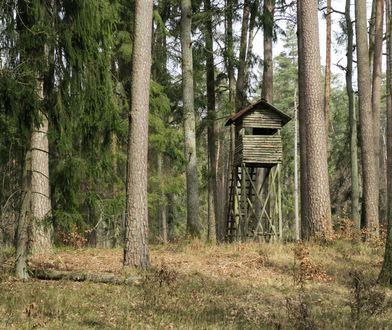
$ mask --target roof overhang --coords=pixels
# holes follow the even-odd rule
[[[283,126],[289,122],[292,118],[276,108],[265,100],[266,99],[260,99],[260,100],[250,105],[229,117],[225,125],[226,126],[228,126],[242,119],[242,117],[248,114],[257,109],[264,108],[271,110],[275,112],[281,117],[282,121],[282,126]]]

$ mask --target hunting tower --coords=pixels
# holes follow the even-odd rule
[[[226,126],[234,125],[232,136],[232,171],[229,188],[229,207],[226,226],[227,240],[246,240],[250,238],[269,241],[282,237],[282,222],[280,176],[280,166],[282,159],[282,141],[280,130],[291,118],[262,99],[257,102],[232,115],[226,122]]]

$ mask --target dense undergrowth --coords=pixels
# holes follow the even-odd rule
[[[18,281],[11,276],[12,264],[12,251],[3,251],[1,260],[0,303],[0,329],[244,329],[328,329],[371,329],[392,328],[392,289],[379,287],[375,282],[382,262],[382,245],[342,240],[336,240],[330,243],[301,245],[277,243],[269,244],[235,244],[215,246],[207,246],[200,242],[183,243],[152,247],[152,270],[143,276],[141,280],[131,285],[115,285],[84,282],[31,280],[27,282]],[[30,263],[31,268],[39,268],[100,273],[114,273],[121,276],[132,271],[121,269],[121,250],[93,249],[61,249],[52,255],[35,257]]]

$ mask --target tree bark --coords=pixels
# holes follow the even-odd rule
[[[194,101],[193,78],[193,62],[191,34],[192,16],[192,11],[191,0],[181,0],[181,37],[182,59],[183,93],[185,148],[186,170],[187,194],[187,232],[192,237],[201,237],[201,226],[199,216],[199,184],[197,172],[197,158],[196,147],[195,124]]]
[[[383,265],[378,279],[381,284],[388,285],[392,285],[392,42],[391,38],[392,34],[391,18],[392,10],[392,0],[386,0],[386,14],[387,20],[386,24],[387,44],[387,220],[388,218],[387,234],[385,251]]]
[[[26,154],[25,165],[23,176],[23,185],[24,189],[23,194],[21,209],[18,220],[17,234],[16,239],[16,252],[15,271],[15,275],[20,279],[25,280],[29,278],[28,271],[27,261],[29,250],[29,239],[28,230],[30,218],[31,190],[31,153],[29,150]]]
[[[263,72],[261,96],[262,98],[271,103],[273,100],[273,43],[274,18],[275,0],[265,0],[263,6],[263,56]],[[266,181],[264,185],[264,192],[268,192],[268,187],[269,183],[266,179],[269,170],[260,168],[256,172],[256,189],[259,191],[263,182]],[[262,206],[259,199],[255,197],[254,205],[257,217],[259,217],[262,210]],[[273,197],[271,195],[268,202],[269,209],[272,205]],[[272,188],[268,193],[272,194]]]
[[[375,185],[376,185],[377,205],[379,205],[380,175],[380,162],[381,158],[380,147],[380,115],[381,95],[382,73],[382,58],[383,36],[383,24],[384,4],[384,0],[376,0],[375,9],[375,27],[374,44],[373,61],[372,84],[372,97],[373,125],[374,143],[376,180]]]
[[[302,238],[307,240],[312,239],[325,239],[329,237],[332,231],[328,170],[327,159],[326,134],[321,75],[318,24],[318,15],[317,2],[310,0],[302,0],[298,8],[299,23],[298,30],[300,42],[299,45],[300,50],[299,61],[303,63],[299,65],[300,97],[299,101],[300,111],[306,113],[301,129],[306,129],[306,179],[307,193],[306,204],[301,206],[306,209],[306,218],[302,220]],[[301,141],[301,148],[303,148],[303,141]]]
[[[151,68],[151,52],[152,22],[153,0],[136,0],[135,9],[135,25],[134,40],[132,60],[132,73],[131,106],[129,117],[128,146],[127,185],[126,211],[127,217],[126,221],[124,258],[123,262],[124,266],[130,266],[138,268],[146,269],[150,267],[148,240],[148,218],[147,195],[147,169],[148,135],[149,92]]]
[[[162,152],[158,152],[157,157],[157,175],[159,179],[160,184],[159,185],[159,199],[157,207],[158,220],[159,224],[159,237],[161,241],[163,244],[167,244],[168,241],[167,228],[166,206],[164,201],[165,197],[165,195],[162,188],[162,180],[164,176],[163,173],[163,157]]]
[[[166,197],[167,197],[167,217],[168,237],[168,242],[173,241],[175,233],[175,198],[176,196],[172,193],[168,193]]]
[[[34,127],[32,132],[31,143],[31,205],[30,220],[31,224],[30,229],[30,249],[32,254],[47,252],[52,249],[52,236],[53,228],[50,221],[51,211],[50,186],[49,179],[49,152],[48,129],[49,125],[47,115],[42,111],[40,111],[40,124]],[[39,94],[43,103],[43,82],[42,80]]]
[[[233,0],[226,0],[226,37],[225,35],[226,41],[226,64],[228,76],[229,84],[229,100],[231,107],[230,112],[231,114],[235,112],[236,86],[234,71],[234,57],[233,24],[233,17],[234,7]]]
[[[247,77],[245,72],[246,68],[247,40],[249,24],[249,15],[250,13],[249,0],[244,0],[241,32],[240,43],[240,47],[239,60],[238,73],[236,87],[236,111],[238,111],[245,106],[246,102],[246,89],[245,91],[246,83],[245,78]]]
[[[256,25],[256,19],[259,14],[259,0],[255,0],[251,2],[250,7],[249,29],[247,45],[246,59],[245,74],[245,89],[248,89],[250,81],[250,77],[249,76],[252,63],[253,44],[254,38],[254,32]]]
[[[307,213],[308,209],[306,206],[308,203],[308,192],[307,169],[307,156],[306,129],[306,120],[307,114],[305,110],[298,105],[298,115],[299,127],[300,149],[300,191],[301,219],[300,224],[301,230],[301,238],[302,236],[302,231],[308,229],[304,228],[308,225],[308,215]],[[298,59],[301,59],[303,56],[302,37],[300,34],[299,28],[301,24],[302,17],[301,19],[300,13],[302,6],[302,1],[297,2],[297,21],[298,29],[297,33],[298,51]],[[303,82],[300,78],[298,81],[298,86],[299,100],[304,98],[304,87]],[[298,60],[298,72],[303,72],[304,61]]]
[[[326,128],[326,137],[328,142],[329,119],[330,113],[331,76],[331,39],[332,29],[331,25],[332,21],[331,0],[327,0],[326,19],[326,56],[325,73],[324,108]]]
[[[351,217],[358,230],[360,227],[360,208],[359,201],[360,193],[359,182],[358,163],[357,118],[354,99],[353,85],[352,81],[353,69],[353,25],[350,12],[351,8],[351,0],[346,0],[345,9],[345,19],[347,35],[347,57],[346,80],[346,88],[348,99],[350,130],[350,148],[351,170],[351,182],[352,186],[351,193]]]
[[[362,217],[364,221],[364,225],[370,234],[378,235],[379,226],[378,219],[378,190],[376,177],[377,175],[376,169],[375,154],[373,149],[374,137],[374,132],[371,105],[371,88],[367,34],[366,3],[362,0],[355,0],[356,25],[357,56],[359,105],[360,119],[361,146],[362,156],[362,167],[363,189]]]
[[[215,71],[213,49],[213,40],[212,15],[211,0],[204,0],[205,10],[208,16],[206,19],[205,28],[206,65],[207,104],[208,128],[208,155],[209,165],[208,188],[208,241],[212,243],[216,243],[216,224],[218,212],[217,211],[217,165],[216,142],[216,114],[215,83]]]
[[[226,45],[226,66],[228,75],[229,87],[229,96],[230,114],[234,114],[236,111],[236,90],[237,86],[234,73],[234,50],[233,27],[234,0],[226,0],[226,9],[225,13],[226,25],[225,37]],[[230,184],[230,179],[232,179],[232,167],[234,160],[235,138],[235,129],[234,125],[230,125],[230,140],[229,151],[230,157],[227,158],[226,175],[227,180],[226,182],[227,188]],[[230,205],[225,205],[225,222],[228,215]],[[227,204],[228,199],[228,195],[226,192],[225,199],[225,204]],[[224,234],[225,236],[226,225],[226,221],[223,227]]]
[[[294,98],[294,126],[295,124],[294,131],[294,201],[295,223],[295,237],[296,241],[300,241],[300,233],[299,210],[299,200],[298,177],[298,114],[297,95],[297,91],[295,91]]]
[[[264,0],[263,11],[264,20],[263,25],[264,35],[263,39],[264,49],[263,71],[262,90],[262,97],[269,102],[273,102],[273,54],[272,50],[274,17],[275,0]]]

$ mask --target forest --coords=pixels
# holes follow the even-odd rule
[[[0,329],[392,329],[392,0],[0,0]]]

